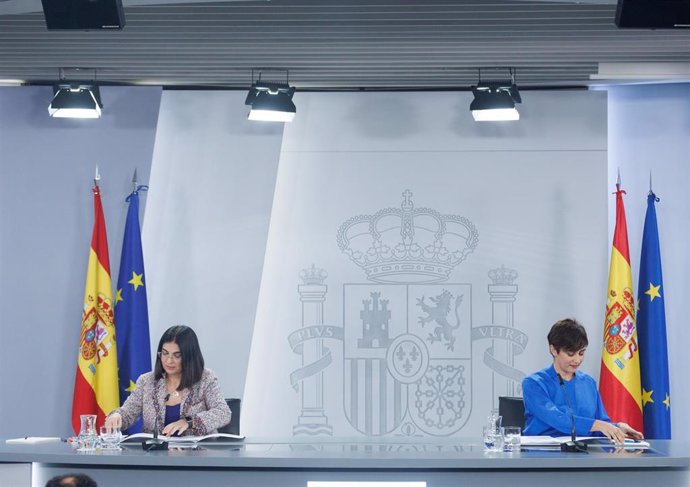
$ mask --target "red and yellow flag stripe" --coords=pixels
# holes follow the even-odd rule
[[[72,424],[76,434],[80,430],[80,414],[97,414],[97,426],[102,425],[105,415],[119,406],[119,399],[117,365],[117,355],[115,335],[114,312],[106,230],[99,187],[93,188],[95,216],[85,288],[78,361],[75,382],[72,412]]]
[[[626,219],[623,198],[623,192],[617,184],[616,199],[616,218],[609,274],[606,313],[604,329],[600,382],[600,392],[607,412],[614,422],[625,422],[638,431],[642,431],[642,414],[639,358],[635,317],[635,303],[629,254]]]

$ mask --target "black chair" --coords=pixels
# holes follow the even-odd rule
[[[218,432],[223,433],[227,433],[236,435],[240,435],[240,421],[241,403],[241,399],[237,398],[225,398],[226,402],[230,409],[232,414],[230,423],[222,427],[218,428]]]
[[[524,417],[524,402],[522,397],[499,396],[499,413],[502,417],[502,426],[518,426],[524,429],[525,418]]]

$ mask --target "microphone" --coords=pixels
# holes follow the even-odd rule
[[[576,433],[574,419],[574,414],[565,385],[564,381],[560,374],[557,373],[560,385],[563,392],[570,416],[571,422],[571,441],[560,443],[561,451],[566,452],[587,452],[587,444],[582,441],[578,441],[576,438]]]
[[[168,442],[158,438],[158,418],[156,417],[154,424],[153,438],[145,441],[142,444],[142,449],[146,451],[159,450],[168,450]]]

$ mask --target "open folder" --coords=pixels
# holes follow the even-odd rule
[[[188,443],[211,442],[215,442],[219,443],[226,442],[236,442],[244,440],[244,436],[230,434],[228,433],[216,433],[202,436],[174,436],[170,437],[158,435],[158,439],[172,444],[175,443]],[[122,442],[123,444],[132,443],[140,443],[143,441],[154,438],[151,433],[137,433],[125,437]]]
[[[577,437],[577,441],[582,441],[591,446],[614,446],[619,448],[646,449],[650,448],[650,444],[643,440],[626,439],[624,445],[617,445],[611,442],[608,438],[602,437],[593,437]],[[558,447],[563,443],[571,440],[570,436],[553,437],[549,436],[521,436],[521,447]]]

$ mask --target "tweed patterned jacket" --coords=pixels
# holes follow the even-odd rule
[[[185,431],[182,436],[195,435],[199,436],[216,433],[218,428],[230,423],[231,412],[221,392],[216,376],[210,370],[205,369],[199,382],[190,387],[180,406],[181,417],[193,417],[193,427]],[[143,432],[153,433],[156,417],[158,420],[158,429],[160,434],[164,426],[166,386],[165,377],[155,381],[153,372],[148,372],[140,376],[137,380],[135,389],[120,408],[114,410],[109,414],[118,413],[122,416],[122,429],[126,429],[143,416]]]

